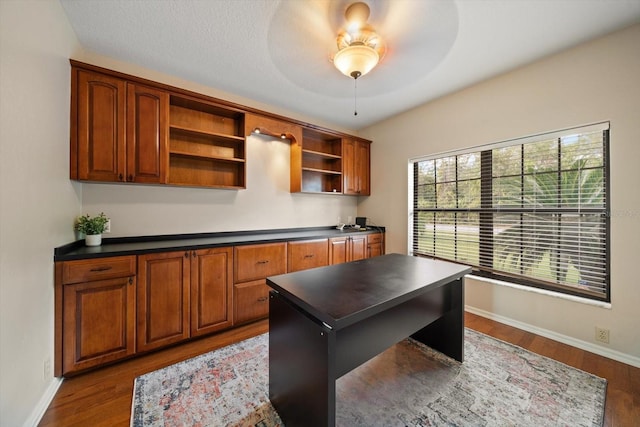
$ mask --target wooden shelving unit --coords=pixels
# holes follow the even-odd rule
[[[197,99],[175,95],[171,95],[169,119],[170,124],[168,184],[177,185],[239,189],[246,188],[246,144],[244,132],[244,113],[236,111]]]
[[[292,170],[292,191],[319,193],[342,193],[342,138],[337,136],[310,129],[304,129],[300,153],[300,171]]]

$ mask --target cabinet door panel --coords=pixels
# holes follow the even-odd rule
[[[370,196],[370,143],[359,141],[356,144],[356,161],[355,168],[358,179],[358,195],[365,196]]]
[[[347,262],[348,258],[348,237],[338,237],[336,238],[331,238],[329,242],[330,252],[330,265],[336,264],[343,263]]]
[[[343,139],[343,170],[344,194],[353,195],[366,196],[370,195],[370,143],[362,141],[356,141],[349,139]]]
[[[71,373],[120,359],[133,354],[135,350],[135,276],[122,278],[96,281],[64,286],[64,310],[63,359],[63,374]]]
[[[119,79],[85,71],[78,71],[77,88],[77,143],[78,179],[101,181],[123,181],[125,174],[125,131],[126,85],[124,81]]]
[[[127,173],[126,180],[132,182],[157,183],[165,183],[168,164],[168,128],[169,96],[167,92],[139,85],[128,84],[127,152]]]
[[[348,139],[343,139],[343,186],[344,194],[354,195],[358,194],[358,180],[355,161],[356,157],[356,148],[355,141]]]
[[[382,233],[375,234],[371,234],[367,236],[368,248],[368,256],[369,258],[382,255],[384,254],[384,242]]]
[[[329,253],[328,243],[328,239],[318,239],[320,240],[306,241],[296,241],[288,243],[288,272],[298,271],[328,265],[329,261],[328,257]]]
[[[359,236],[351,236],[350,249],[350,256],[349,261],[354,261],[363,259],[367,257],[367,242],[366,235]]]
[[[191,265],[191,336],[196,336],[226,328],[231,326],[232,288],[232,248],[217,248],[207,250],[193,251]]]
[[[138,351],[150,350],[189,338],[189,305],[190,259],[189,252],[172,252],[166,253],[144,255],[138,256],[138,278],[139,282],[137,303],[138,311],[137,315]]]
[[[234,315],[234,324],[239,324],[266,317],[269,310],[269,292],[270,288],[266,285],[266,279],[256,281],[236,284],[234,292],[235,296],[234,301],[235,310]]]

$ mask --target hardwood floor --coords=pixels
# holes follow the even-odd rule
[[[134,378],[143,374],[247,338],[266,332],[268,328],[268,320],[259,322],[172,348],[127,361],[65,380],[51,403],[39,426],[128,426],[130,414]],[[608,380],[605,414],[605,426],[614,427],[638,426],[640,418],[640,369],[609,359],[524,331],[466,312],[465,325],[470,328],[604,378]]]

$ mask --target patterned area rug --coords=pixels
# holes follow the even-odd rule
[[[411,339],[404,340],[339,379],[337,386],[337,426],[601,426],[603,421],[606,386],[605,380],[474,331],[465,329],[465,362],[461,364]],[[131,423],[133,427],[152,426],[254,426],[261,427],[284,426],[268,399],[268,335],[264,334],[139,377],[135,383]]]

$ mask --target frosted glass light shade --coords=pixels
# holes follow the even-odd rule
[[[333,62],[337,69],[347,76],[356,78],[366,74],[372,70],[377,64],[379,60],[379,55],[377,51],[371,47],[364,45],[351,45],[339,51],[335,54]]]

